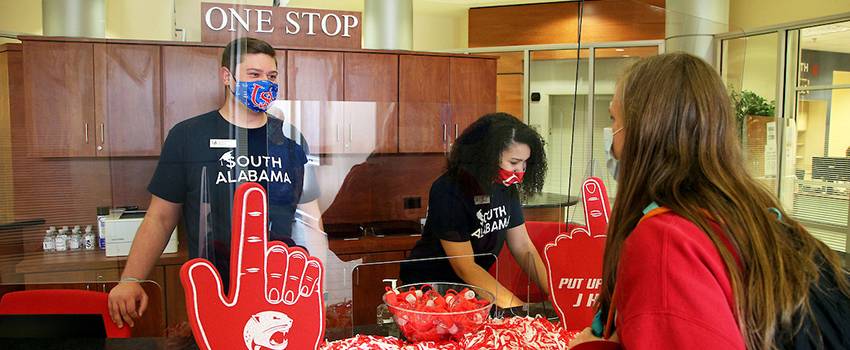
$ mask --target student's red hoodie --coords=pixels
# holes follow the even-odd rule
[[[743,338],[739,331],[735,315],[735,304],[730,279],[720,254],[706,234],[693,223],[671,211],[642,220],[626,240],[620,257],[615,288],[616,308],[616,332],[623,347],[627,350],[656,349],[745,349]],[[715,223],[715,229],[721,232]]]

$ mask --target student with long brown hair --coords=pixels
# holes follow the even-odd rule
[[[727,92],[718,74],[705,62],[689,54],[675,53],[646,58],[636,63],[620,81],[611,107],[614,135],[613,154],[619,160],[618,189],[607,237],[599,308],[601,316],[592,329],[586,329],[571,345],[597,339],[594,334],[620,342],[625,349],[728,349],[829,348],[848,346],[846,316],[835,316],[839,310],[850,310],[850,288],[847,275],[835,253],[808,233],[800,223],[784,212],[776,198],[746,171]]]

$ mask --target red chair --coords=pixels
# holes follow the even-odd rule
[[[495,277],[498,281],[515,295],[527,302],[541,302],[547,300],[547,297],[539,288],[524,272],[517,263],[506,244],[498,256],[498,261],[489,270],[490,274]],[[527,221],[525,224],[530,238],[541,257],[543,259],[545,246],[549,243],[554,241],[559,234],[579,226],[578,225],[561,223],[557,222],[543,222]]]
[[[0,314],[23,314],[28,315],[51,314],[92,314],[101,315],[103,320],[107,338],[129,338],[131,333],[129,327],[119,328],[111,321],[108,310],[108,293],[83,290],[55,289],[44,289],[42,290],[28,290],[11,292],[3,295],[0,301]]]

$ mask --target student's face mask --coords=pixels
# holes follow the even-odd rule
[[[269,80],[245,81],[240,81],[236,80],[234,75],[234,86],[231,91],[236,98],[250,110],[256,112],[265,112],[273,101],[277,99],[279,85]]]
[[[606,155],[606,164],[609,174],[616,180],[619,174],[619,160],[615,159],[613,148],[613,140],[615,135],[623,130],[623,128],[620,128],[616,131],[612,131],[612,128],[603,128],[603,138]]]
[[[503,185],[507,187],[518,183],[522,183],[525,172],[516,172],[499,168],[499,180]]]

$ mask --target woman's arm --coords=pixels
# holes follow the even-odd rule
[[[549,287],[547,270],[537,250],[529,237],[525,224],[522,224],[513,228],[507,229],[507,245],[514,258],[522,269],[540,288],[544,293],[549,294]]]
[[[491,275],[474,261],[472,246],[469,241],[461,242],[456,242],[440,240],[440,242],[445,251],[454,272],[463,280],[468,284],[480,287],[494,294],[496,299],[494,304],[501,308],[508,308],[521,306],[525,303],[503,286]]]

